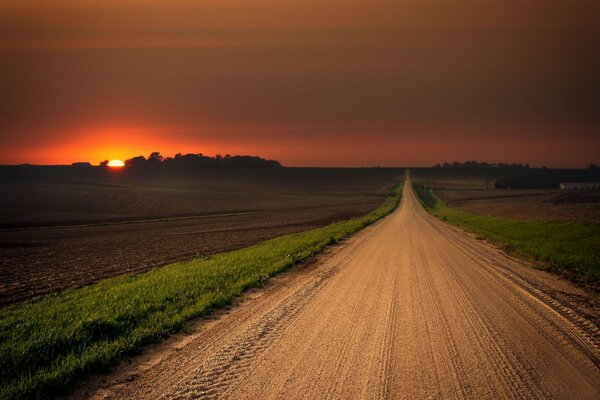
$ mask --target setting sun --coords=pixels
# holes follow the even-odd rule
[[[124,165],[125,165],[123,161],[116,159],[108,161],[108,165],[109,167],[118,168],[124,167]]]

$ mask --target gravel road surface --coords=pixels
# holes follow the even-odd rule
[[[219,313],[214,319],[197,322],[189,334],[177,336],[122,364],[112,375],[94,378],[77,389],[73,397],[157,399],[226,398],[230,399],[317,398],[357,399],[393,398],[404,399],[445,398],[539,398],[600,399],[600,342],[597,324],[567,299],[581,299],[587,295],[563,280],[535,270],[483,242],[430,216],[421,206],[407,182],[402,203],[393,214],[323,254],[314,261],[276,277],[266,288],[251,291],[230,309]]]

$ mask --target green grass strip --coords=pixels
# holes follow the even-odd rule
[[[544,221],[531,221],[517,220],[508,218],[477,215],[449,207],[430,190],[415,184],[414,189],[422,203],[429,212],[443,220],[451,223],[501,245],[509,253],[541,262],[537,268],[546,270],[563,275],[580,284],[595,289],[600,285],[600,225],[570,222]]]
[[[111,278],[83,288],[69,290],[10,306],[0,311],[0,399],[46,398],[62,392],[87,374],[107,370],[124,356],[138,351],[143,347],[183,328],[188,320],[206,315],[214,309],[228,304],[248,288],[260,286],[270,277],[319,252],[329,245],[345,238],[390,213],[398,206],[401,194],[401,183],[391,191],[382,205],[368,215],[332,224],[324,227],[272,239],[251,247],[186,262],[175,263],[145,273]]]

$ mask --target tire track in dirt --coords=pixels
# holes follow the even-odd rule
[[[192,378],[187,377],[183,385],[173,394],[166,395],[162,398],[178,400],[199,398],[212,399],[223,395],[233,381],[241,379],[247,374],[252,362],[258,358],[282,333],[303,310],[304,304],[310,301],[320,290],[329,278],[336,272],[335,268],[320,275],[319,278],[302,287],[286,298],[278,305],[255,321],[242,332],[234,337],[211,358],[205,361],[198,369]],[[338,263],[343,265],[349,262],[351,258],[347,255]]]
[[[483,270],[493,268],[488,272],[488,276],[496,278],[502,278],[523,289],[517,293],[532,298],[539,302],[539,306],[546,308],[549,313],[543,314],[554,327],[571,338],[572,343],[576,345],[588,355],[587,361],[600,369],[600,348],[598,342],[600,337],[598,328],[590,321],[583,318],[566,306],[553,299],[517,275],[506,269],[507,265],[492,254],[487,254],[476,250],[475,246],[454,233],[454,238],[459,243],[455,243],[456,248],[478,264]],[[533,320],[542,321],[536,312],[530,310],[521,298],[512,291],[506,289],[506,285],[498,286],[505,291],[507,296],[513,297],[510,304],[516,305],[520,304]],[[472,251],[464,251],[468,248]]]
[[[528,368],[521,364],[502,337],[493,327],[468,293],[464,291],[444,259],[439,258],[439,262],[442,267],[442,273],[449,283],[453,294],[460,305],[461,311],[469,327],[469,331],[476,333],[474,337],[480,353],[490,365],[502,381],[507,392],[503,393],[503,397],[517,399],[522,397],[525,393],[532,398],[548,398],[547,394],[540,389],[528,372]]]

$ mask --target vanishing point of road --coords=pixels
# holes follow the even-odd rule
[[[598,327],[538,287],[536,281],[555,291],[572,289],[568,283],[533,269],[465,233],[434,218],[423,209],[407,181],[400,206],[394,213],[319,256],[315,261],[275,277],[266,288],[250,291],[238,304],[211,320],[199,322],[191,334],[177,336],[118,368],[116,372],[77,391],[74,395],[95,398],[177,399],[214,398],[241,399],[289,399],[464,398],[481,399],[504,398],[539,398],[600,399],[600,344]]]

